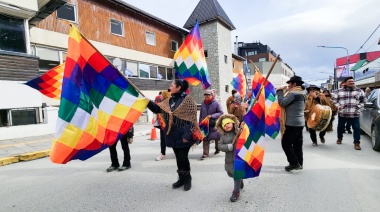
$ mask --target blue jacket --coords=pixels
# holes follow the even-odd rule
[[[192,137],[194,133],[190,130],[193,128],[193,123],[178,118],[173,115],[173,125],[171,129],[169,134],[167,134],[168,130],[168,124],[165,127],[163,131],[165,134],[166,147],[181,148],[191,147],[195,142]],[[173,111],[181,105],[187,94],[185,93],[177,93],[179,94],[174,94],[170,97],[169,102],[170,107],[171,105],[171,111]],[[165,122],[169,123],[169,115],[162,111],[160,107],[156,104],[151,101],[148,103],[148,107],[154,114],[162,113]],[[190,142],[183,142],[183,138]]]

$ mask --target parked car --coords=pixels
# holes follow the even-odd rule
[[[380,151],[380,89],[374,89],[368,97],[367,101],[360,115],[360,126],[362,131],[370,136],[372,140],[372,148],[376,151]]]

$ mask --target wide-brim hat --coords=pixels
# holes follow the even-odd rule
[[[213,91],[211,90],[205,90],[204,93],[204,95],[213,95]]]
[[[305,82],[301,80],[303,79],[302,78],[298,76],[293,76],[285,83],[289,83],[300,82],[302,84]]]
[[[319,91],[321,89],[317,86],[315,85],[311,85],[305,89],[308,91],[308,93],[311,88],[315,89]]]

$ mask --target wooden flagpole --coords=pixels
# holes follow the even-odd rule
[[[79,30],[78,28],[78,31],[84,40],[86,40],[90,45],[91,46],[98,52],[100,53],[100,55],[110,63],[114,69],[115,69],[129,82],[131,86],[137,90],[143,97],[146,97],[131,81],[120,71],[119,70],[102,54],[100,52],[84,35],[79,31]],[[72,24],[66,21],[64,22],[67,22],[72,28]]]
[[[251,59],[250,62],[253,66],[255,70],[255,72],[260,72],[258,68],[252,61]]]

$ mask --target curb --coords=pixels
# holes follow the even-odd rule
[[[37,159],[49,156],[50,154],[51,149],[47,149],[47,150],[38,151],[29,153],[22,154],[4,158],[0,158],[0,167],[3,166],[23,161],[28,161]],[[152,134],[150,130],[148,130],[144,131],[136,132],[135,136],[133,137],[139,137],[148,135]]]
[[[23,154],[5,158],[0,158],[0,166],[3,166],[22,161],[28,161],[37,159],[49,156],[51,150],[49,149],[47,150],[45,150],[28,153]]]

